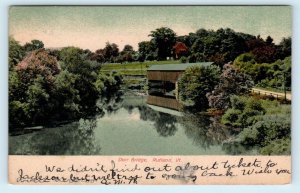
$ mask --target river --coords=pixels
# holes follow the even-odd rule
[[[9,153],[12,155],[235,155],[256,154],[255,149],[248,149],[236,143],[225,143],[234,137],[232,130],[225,128],[219,123],[218,118],[209,117],[204,115],[195,115],[180,113],[171,110],[154,108],[146,104],[146,96],[139,96],[131,94],[127,94],[120,98],[107,101],[100,100],[98,105],[102,105],[103,111],[92,118],[84,119],[70,123],[54,127],[47,127],[41,130],[18,135],[11,135],[9,138]]]

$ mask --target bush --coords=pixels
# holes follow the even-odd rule
[[[246,97],[241,97],[234,95],[231,98],[230,96],[230,101],[231,107],[235,109],[242,110],[244,109],[246,105],[247,99]]]
[[[260,153],[268,155],[275,154],[286,154],[290,153],[290,147],[291,125],[290,114],[280,114],[278,115],[264,115],[261,120],[250,126],[244,129],[238,136],[239,141],[244,145],[251,146],[256,146],[260,147]]]
[[[187,62],[187,58],[184,56],[183,55],[180,59],[180,63],[186,63]]]
[[[246,127],[253,124],[259,120],[260,116],[264,114],[262,111],[258,111],[250,108],[245,108],[243,112],[239,115],[239,117],[234,126],[237,126]]]
[[[223,124],[228,125],[229,123],[229,125],[233,123],[236,123],[239,118],[239,114],[240,115],[242,111],[237,109],[228,109],[224,115],[222,116],[222,120],[221,120]]]
[[[262,105],[262,101],[260,100],[258,101],[251,97],[240,96],[236,96],[234,95],[230,97],[230,103],[231,108],[228,109],[222,117],[222,123],[236,127],[246,127],[253,124],[259,120],[260,120],[260,116],[264,115],[266,112]]]
[[[263,147],[260,149],[260,153],[264,155],[290,155],[291,153],[291,139],[289,138],[283,138],[281,139],[277,139],[271,142],[267,145]]]

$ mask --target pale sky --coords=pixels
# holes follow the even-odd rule
[[[33,39],[37,39],[43,41],[46,47],[55,47],[76,46],[85,49],[89,49],[93,51],[104,47],[106,42],[115,43],[119,46],[120,50],[127,44],[132,45],[136,50],[140,41],[150,40],[149,33],[159,27],[168,27],[175,31],[177,35],[186,35],[191,32],[195,32],[200,28],[216,30],[220,28],[230,28],[238,32],[242,32],[254,35],[260,35],[265,39],[269,34],[277,44],[284,37],[292,36],[292,15],[290,6],[12,6],[9,12],[9,34],[22,44],[29,42]]]

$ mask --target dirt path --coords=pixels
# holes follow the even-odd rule
[[[265,90],[264,89],[252,88],[252,90],[251,91],[255,93],[258,93],[262,95],[273,96],[276,98],[276,97],[280,98],[284,98],[284,93],[271,91]],[[291,100],[292,99],[292,95],[289,93],[287,93],[286,96],[287,100]]]

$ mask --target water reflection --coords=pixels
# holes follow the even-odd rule
[[[104,113],[110,114],[115,112],[121,108],[122,107],[122,103],[124,99],[124,97],[123,92],[119,91],[119,92],[114,93],[110,95],[106,95],[102,97],[99,98],[96,104],[96,105],[100,111],[97,115],[97,117],[102,117],[106,114]]]
[[[144,106],[140,106],[138,107],[140,115],[140,119],[146,121],[148,120],[154,122],[154,127],[159,135],[163,137],[173,136],[176,132],[178,129],[176,124],[177,122],[177,117],[169,114],[156,111],[151,108],[150,108],[145,105]]]
[[[185,133],[187,137],[191,139],[195,145],[205,149],[209,148],[210,146],[223,145],[223,142],[231,138],[234,134],[230,129],[220,123],[220,117],[213,117],[202,114],[183,113],[183,117],[179,117],[172,115],[156,111],[146,106],[139,106],[140,118],[145,121],[149,120],[154,122],[154,127],[159,135],[164,137],[173,136],[178,129],[179,125],[184,128]],[[132,111],[132,109],[129,110]]]
[[[95,143],[94,131],[96,126],[96,119],[86,120],[81,119],[81,121],[70,124],[65,125],[62,127],[52,128],[48,128],[42,131],[20,136],[10,137],[10,146],[9,153],[17,155],[93,155],[100,154],[101,149],[99,144]]]
[[[176,117],[170,115],[165,113],[160,113],[160,116],[155,121],[154,127],[155,127],[160,136],[166,137],[174,135],[178,129],[176,125],[177,120]]]
[[[234,141],[228,141],[224,142],[222,146],[222,151],[223,149],[226,153],[226,154],[230,155],[234,155],[249,154],[257,154],[257,148],[252,148],[250,149],[238,142]]]
[[[72,123],[42,130],[42,131],[24,135],[10,137],[10,154],[33,155],[97,155],[101,154],[108,155],[194,155],[246,154],[248,150],[237,143],[229,142],[235,134],[232,129],[223,126],[220,122],[219,117],[212,117],[202,114],[195,114],[183,113],[183,117],[154,110],[146,105],[146,98],[141,96],[129,95],[124,96],[121,92],[114,95],[105,97],[98,100],[97,105],[98,109],[101,109],[98,114],[87,119],[81,119]]]
[[[180,121],[183,126],[185,130],[185,134],[192,140],[194,144],[201,147],[205,149],[210,148],[210,146],[220,145],[222,142],[230,137],[228,130],[217,124],[217,118],[206,116],[208,115],[194,114],[185,114],[180,120]]]

